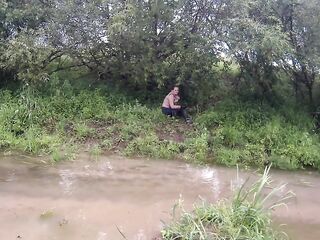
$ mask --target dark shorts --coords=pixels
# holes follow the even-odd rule
[[[176,117],[177,116],[181,117],[188,123],[192,122],[191,118],[188,115],[185,108],[178,109],[174,109],[163,107],[162,108],[162,113],[164,114],[172,117],[172,116]]]
[[[175,116],[180,116],[184,118],[185,118],[185,114],[184,113],[186,112],[182,109],[174,109],[162,107],[162,113],[164,114],[173,117],[171,116],[177,117]]]
[[[171,115],[175,115],[173,111],[173,109],[169,108],[162,107],[162,113],[166,115],[173,116]]]

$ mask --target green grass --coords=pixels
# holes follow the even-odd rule
[[[223,200],[216,204],[204,203],[195,205],[192,212],[186,212],[181,204],[175,206],[174,211],[178,208],[180,211],[179,218],[174,218],[171,223],[165,226],[161,233],[164,240],[245,240],[249,240],[253,239],[258,240],[275,240],[286,239],[285,234],[273,230],[271,226],[270,210],[280,205],[283,201],[291,196],[290,193],[285,194],[282,199],[277,200],[267,208],[266,204],[281,188],[281,186],[272,190],[265,194],[264,188],[269,187],[270,179],[268,174],[270,168],[266,168],[262,177],[249,188],[243,185],[235,194],[231,202]]]
[[[75,152],[80,150],[81,146],[94,145],[100,152],[107,151],[119,151],[129,156],[141,155],[156,158],[172,159],[177,158],[192,162],[203,163],[217,163],[230,166],[238,164],[247,166],[252,165],[262,167],[266,164],[272,163],[274,167],[286,169],[296,169],[308,167],[320,169],[320,144],[319,135],[314,131],[314,123],[308,113],[291,104],[281,107],[275,108],[265,103],[245,102],[235,98],[226,99],[210,109],[195,116],[194,127],[188,127],[183,122],[168,118],[161,113],[160,108],[148,107],[135,101],[128,100],[123,96],[112,93],[104,93],[98,90],[73,92],[69,90],[66,95],[61,92],[49,95],[44,95],[27,92],[14,93],[7,91],[0,91],[0,148],[4,150],[9,149],[20,150],[37,154],[50,154],[55,162],[66,158],[74,157]]]
[[[265,164],[272,162],[275,167],[286,169],[295,169],[307,167],[318,168],[320,161],[320,156],[319,152],[320,146],[319,135],[315,133],[315,128],[313,120],[306,112],[294,106],[286,105],[285,108],[273,108],[269,105],[249,102],[241,102],[234,99],[231,101],[226,101],[222,102],[213,109],[209,110],[198,116],[196,120],[199,128],[206,128],[212,137],[212,147],[216,162],[226,165],[233,165],[238,164],[263,166]]]

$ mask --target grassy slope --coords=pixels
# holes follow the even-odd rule
[[[168,118],[162,115],[159,108],[149,108],[136,102],[128,102],[124,97],[111,94],[105,95],[98,91],[82,91],[77,94],[71,93],[43,97],[39,96],[35,97],[23,93],[18,96],[3,90],[0,94],[0,147],[5,150],[12,149],[36,153],[52,154],[52,159],[56,161],[67,158],[72,158],[79,149],[87,148],[93,154],[97,155],[104,151],[116,151],[129,155],[139,155],[165,159],[179,158],[200,163],[213,162],[229,165],[241,164],[263,166],[267,163],[273,162],[274,166],[287,169],[295,169],[305,167],[320,168],[320,156],[318,152],[320,146],[319,135],[312,133],[313,125],[312,120],[307,114],[292,107],[274,109],[265,104],[239,102],[235,100],[222,102],[216,107],[196,116],[194,126],[188,126],[178,120]]]

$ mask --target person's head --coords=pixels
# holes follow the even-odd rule
[[[179,86],[174,86],[172,90],[172,92],[174,95],[178,95],[179,93]]]

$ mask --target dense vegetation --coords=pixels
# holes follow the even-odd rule
[[[0,145],[3,150],[15,149],[35,153],[48,153],[55,160],[71,157],[84,147],[95,154],[105,151],[119,151],[126,154],[165,158],[178,158],[199,162],[213,162],[228,165],[241,164],[263,166],[271,162],[278,168],[293,169],[308,167],[320,168],[318,124],[320,47],[319,11],[320,7],[316,0],[210,0],[134,0],[124,1],[102,0],[86,1],[0,0]],[[183,98],[190,107],[195,119],[194,126],[187,126],[161,115],[158,107],[171,85],[179,83],[181,87]]]
[[[112,86],[125,90],[130,95],[139,96],[145,100],[154,100],[163,95],[169,85],[179,83],[184,87],[187,98],[191,104],[201,106],[213,103],[222,91],[219,87],[233,88],[238,94],[244,91],[271,100],[275,94],[286,95],[280,85],[291,85],[291,95],[295,95],[298,101],[308,100],[311,107],[315,107],[317,103],[314,95],[319,77],[319,14],[320,7],[317,0],[211,0],[150,0],[146,1],[134,0],[127,1],[99,0],[90,1],[84,0],[70,1],[52,0],[48,1],[32,0],[19,1],[13,0],[0,0],[0,7],[0,78],[0,87],[15,87],[19,84],[27,83],[36,87],[47,81],[52,81],[56,72],[65,70],[68,74],[80,68],[93,74],[93,84],[100,83],[105,86]],[[217,72],[214,66],[222,63],[226,69],[236,66],[238,70],[236,75]]]
[[[51,155],[53,161],[72,158],[80,151],[88,150],[94,157],[104,152],[118,152],[131,156],[135,155],[171,159],[177,158],[199,163],[217,163],[227,165],[265,166],[272,163],[274,167],[289,169],[311,168],[320,169],[319,109],[320,93],[319,85],[320,61],[320,5],[316,0],[91,0],[0,0],[0,149]],[[208,205],[197,207],[192,214],[185,213],[179,221],[163,230],[163,239],[282,239],[270,229],[270,220],[260,205],[265,200],[248,199],[248,193],[238,193],[231,205],[223,203],[217,206]],[[168,118],[161,114],[159,105],[173,84],[180,84],[182,97],[194,117],[194,125],[187,125],[176,119]],[[255,197],[262,197],[259,183],[252,192]]]
[[[0,131],[0,148],[5,149],[12,149],[30,152],[51,154],[54,161],[72,157],[81,148],[89,151],[93,154],[99,154],[103,151],[117,151],[129,155],[139,155],[167,159],[178,158],[200,163],[213,162],[228,165],[240,164],[262,166],[271,162],[278,167],[288,169],[295,169],[305,167],[320,168],[320,156],[318,152],[320,144],[318,135],[310,130],[314,128],[312,119],[303,111],[289,105],[277,107],[272,107],[266,103],[259,103],[245,102],[237,98],[222,101],[214,107],[196,115],[194,126],[186,125],[178,120],[165,117],[160,111],[159,107],[148,107],[118,94],[97,91],[87,91],[83,90],[76,92],[66,85],[63,90],[63,94],[54,87],[55,93],[43,95],[23,91],[18,96],[8,91],[2,91],[0,97]]]

